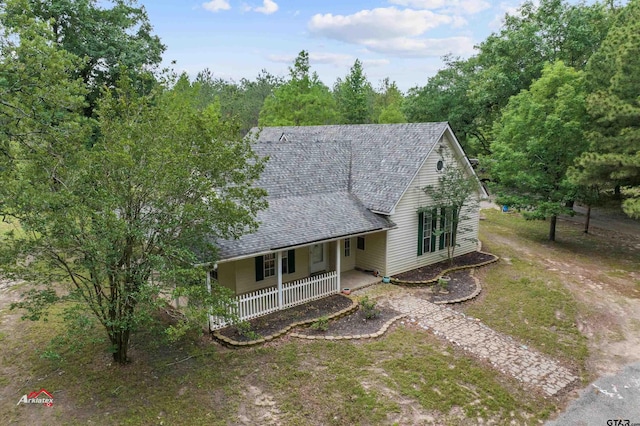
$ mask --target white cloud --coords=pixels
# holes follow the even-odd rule
[[[309,59],[311,64],[322,64],[343,65],[353,63],[354,59],[351,55],[332,53],[325,53],[309,52]],[[277,55],[274,54],[266,56],[271,62],[284,63],[292,65],[298,55]]]
[[[379,8],[371,10],[363,10],[351,15],[315,14],[308,24],[309,31],[314,34],[338,40],[354,43],[369,39],[378,39],[383,40],[389,38],[417,36],[440,25],[453,23],[453,19],[449,16],[437,14],[427,10],[418,11],[409,9],[401,10],[394,7],[388,8]]]
[[[456,55],[466,56],[472,54],[474,43],[472,39],[468,37],[454,37],[438,39],[432,38],[413,38],[401,37],[392,39],[366,40],[362,43],[372,51],[399,56],[410,57],[440,57],[449,53]]]
[[[389,0],[390,3],[413,8],[430,10],[443,9],[443,10],[451,13],[470,14],[476,14],[491,7],[491,4],[483,0],[451,0],[447,1],[443,0]]]
[[[444,0],[389,0],[389,3],[394,4],[416,8],[423,9],[435,9],[444,7],[448,3]]]
[[[514,16],[519,16],[519,7],[516,5],[511,5],[507,3],[501,3],[498,8],[499,12],[489,24],[489,28],[497,32],[503,25],[505,21],[505,15],[508,14]]]
[[[362,60],[362,64],[366,67],[378,67],[385,66],[391,63],[390,62],[390,61],[386,59],[364,59],[366,60]]]
[[[226,0],[212,0],[202,4],[202,7],[206,10],[213,12],[217,12],[223,10],[229,10],[231,7],[228,1]]]
[[[475,14],[487,9],[491,7],[491,4],[485,1],[479,0],[460,0],[455,7],[460,9],[464,14]]]
[[[275,13],[279,8],[279,7],[275,1],[271,0],[263,0],[263,6],[254,8],[253,11],[269,15],[270,14]]]
[[[408,9],[400,10],[394,7],[369,10],[363,10],[351,15],[318,14],[312,17],[308,24],[309,30],[312,34],[366,47],[370,51],[406,57],[437,57],[450,53],[463,56],[473,53],[474,41],[468,37],[430,38],[424,36],[428,31],[442,25],[449,25],[453,27],[461,26],[466,24],[466,20],[458,16],[453,17],[426,10],[418,10]],[[435,4],[438,0],[394,0],[410,2],[430,2]]]

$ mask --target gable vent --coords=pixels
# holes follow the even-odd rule
[[[279,139],[279,142],[288,142],[288,139],[286,135],[284,134],[286,133],[282,133],[282,134]]]

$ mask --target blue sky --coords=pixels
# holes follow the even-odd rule
[[[140,0],[147,10],[155,32],[167,47],[164,57],[166,66],[175,59],[174,70],[187,72],[192,77],[207,67],[218,77],[237,80],[243,78],[254,79],[262,69],[283,77],[298,53],[303,49],[309,51],[312,70],[317,72],[324,83],[331,87],[337,78],[346,76],[356,57],[362,61],[368,78],[376,87],[385,76],[395,81],[402,90],[423,84],[442,67],[441,56],[448,53],[463,57],[473,55],[473,46],[498,29],[506,11],[516,11],[521,0],[489,1],[485,0],[210,0]]]

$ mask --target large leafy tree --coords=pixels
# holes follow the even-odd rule
[[[498,198],[499,202],[523,209],[527,218],[536,219],[550,218],[549,240],[555,240],[555,228],[557,215],[573,212],[566,207],[566,202],[574,199],[577,188],[568,180],[567,171],[577,157],[583,153],[587,147],[583,133],[586,122],[584,79],[583,73],[565,65],[561,62],[545,65],[541,78],[535,81],[530,88],[511,98],[500,119],[494,127],[495,139],[492,145],[493,156],[489,164],[491,174],[497,182]]]
[[[459,138],[462,146],[469,155],[486,154],[490,153],[489,140],[486,127],[478,117],[480,117],[479,105],[475,104],[475,100],[467,95],[478,71],[477,58],[471,58],[467,60],[445,56],[445,67],[429,80],[425,86],[412,88],[409,92],[404,104],[404,110],[410,122],[445,121],[449,122]]]
[[[275,76],[263,69],[254,80],[242,79],[238,82],[230,81],[219,78],[215,78],[209,68],[199,72],[191,84],[195,101],[199,108],[203,108],[215,102],[219,102],[222,115],[225,120],[232,121],[237,124],[240,134],[244,135],[252,128],[258,125],[259,115],[266,98],[272,95],[277,88],[283,83],[282,78]]]
[[[392,81],[387,77],[382,80],[380,86],[375,93],[374,102],[374,122],[382,124],[389,123],[406,123],[407,119],[403,111],[404,101],[404,95],[399,89],[394,81]]]
[[[96,113],[99,138],[91,146],[84,143],[91,131],[80,111],[86,92],[81,81],[73,77],[79,59],[51,43],[55,36],[43,25],[26,15],[12,18],[15,27],[2,26],[6,32],[1,39],[0,74],[3,120],[0,215],[17,220],[24,231],[4,238],[0,251],[4,273],[13,273],[35,284],[18,306],[27,309],[26,318],[37,319],[46,314],[49,304],[64,301],[64,306],[84,318],[96,318],[108,334],[115,362],[126,363],[131,333],[147,322],[162,299],[158,295],[177,286],[208,306],[225,299],[222,293],[209,296],[203,290],[204,269],[193,265],[215,259],[215,249],[210,242],[217,237],[232,238],[256,227],[253,217],[265,204],[262,191],[251,186],[264,165],[252,152],[248,141],[235,139],[214,106],[200,111],[176,92],[156,88],[149,94],[141,96],[126,75],[100,99]]]
[[[103,86],[113,87],[124,71],[136,82],[140,90],[148,90],[155,80],[149,74],[141,72],[158,65],[161,61],[165,47],[157,36],[153,35],[151,25],[144,7],[138,6],[136,0],[114,0],[107,3],[96,0],[28,0],[29,8],[19,4],[14,8],[6,8],[9,14],[15,16],[27,13],[50,24],[53,35],[53,41],[62,48],[84,60],[75,71],[89,88],[88,103],[84,113],[91,115]]]
[[[574,176],[576,181],[583,184],[596,184],[610,188],[619,185],[629,189],[629,197],[623,204],[623,209],[629,216],[640,218],[640,133],[640,52],[640,1],[632,0],[621,12],[616,22],[612,27],[601,47],[590,59],[587,69],[587,76],[591,92],[587,99],[587,110],[593,122],[588,138],[590,142],[589,151],[580,157]]]
[[[334,85],[334,93],[337,105],[340,115],[340,121],[345,124],[362,124],[372,122],[374,91],[363,70],[362,64],[357,58],[344,80],[339,78]]]
[[[538,2],[527,1],[519,9],[517,14],[505,16],[505,24],[499,33],[491,35],[478,46],[479,52],[477,56],[479,70],[469,89],[468,96],[473,98],[482,121],[491,126],[511,97],[530,86],[532,82],[540,77],[544,64],[548,62],[562,61],[568,66],[583,70],[589,58],[598,48],[606,35],[610,25],[610,12],[604,5],[597,3],[592,5],[580,4],[573,5],[561,0],[542,0]]]
[[[322,83],[315,72],[311,74],[308,51],[301,51],[289,71],[289,79],[277,89],[265,101],[260,114],[259,125],[264,126],[291,126],[336,124],[338,120],[337,108],[333,97],[327,86]]]
[[[602,4],[573,4],[560,0],[542,0],[538,2],[527,1],[522,4],[517,13],[508,15],[502,28],[477,46],[477,54],[469,59],[446,58],[445,67],[429,80],[426,86],[415,88],[410,91],[405,109],[410,121],[449,121],[460,138],[462,145],[469,154],[489,154],[493,124],[500,116],[509,99],[524,89],[528,89],[533,81],[540,78],[544,63],[561,60],[566,64],[577,69],[583,69],[589,58],[599,47],[611,24],[611,9]]]

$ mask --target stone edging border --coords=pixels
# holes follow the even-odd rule
[[[297,333],[291,333],[291,337],[296,337],[301,339],[316,340],[327,340],[331,341],[340,340],[351,340],[371,338],[376,338],[382,336],[393,323],[398,320],[407,316],[407,314],[402,314],[388,320],[377,332],[369,334],[359,335],[308,335]]]
[[[243,347],[252,346],[265,343],[285,334],[295,327],[307,325],[319,320],[316,318],[299,322],[293,323],[271,335],[263,337],[259,339],[251,341],[238,341],[223,335],[218,331],[214,331],[212,334],[213,338],[225,345],[231,347]],[[343,309],[331,315],[327,316],[328,319],[335,319],[349,314],[358,309],[358,302],[354,298],[350,298],[352,303],[351,306]]]
[[[475,268],[487,265],[498,261],[500,258],[494,254],[478,251],[479,253],[494,257],[493,259],[483,262],[476,264],[470,265],[466,265],[455,267],[443,270],[442,272],[435,277],[429,280],[420,281],[416,281],[400,280],[396,278],[391,278],[390,282],[394,284],[410,286],[417,286],[431,284],[436,282],[443,276],[451,272],[462,270]]]
[[[474,298],[479,295],[482,289],[478,279],[473,275],[473,270],[470,272],[471,276],[474,281],[476,289],[469,295],[458,299],[440,301],[432,302],[433,303],[439,305],[451,304],[463,302]]]

